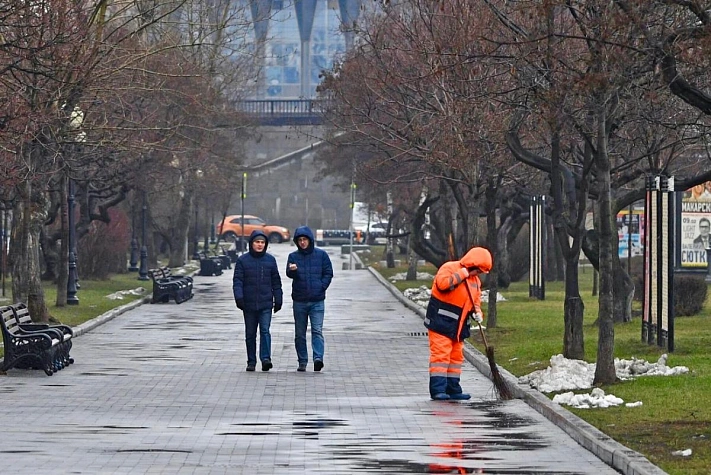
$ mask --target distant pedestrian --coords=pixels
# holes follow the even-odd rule
[[[464,340],[470,336],[469,317],[478,323],[483,321],[481,306],[481,282],[478,274],[491,272],[492,264],[492,256],[487,249],[480,247],[473,247],[458,261],[448,261],[439,268],[434,278],[431,294],[425,318],[425,325],[429,331],[430,356],[429,375],[429,389],[431,398],[435,400],[468,400],[471,396],[463,391],[460,384],[461,371],[464,360],[463,350]]]
[[[333,270],[331,261],[327,253],[321,249],[315,247],[314,235],[308,226],[301,226],[296,229],[293,240],[298,248],[288,256],[286,274],[292,281],[293,312],[295,323],[295,344],[298,361],[298,371],[305,372],[308,361],[308,353],[306,337],[308,324],[310,320],[314,371],[320,371],[324,366],[324,356],[325,344],[323,334],[323,328],[326,292],[333,278]]]
[[[267,253],[268,239],[264,232],[258,230],[252,232],[248,243],[249,251],[238,258],[236,262],[233,277],[233,293],[237,307],[243,311],[245,327],[245,337],[247,353],[247,371],[255,371],[256,363],[256,333],[259,328],[260,342],[259,353],[263,371],[269,371],[273,366],[271,359],[271,342],[270,327],[272,312],[276,313],[282,308],[283,298],[282,285],[276,260],[272,255]]]

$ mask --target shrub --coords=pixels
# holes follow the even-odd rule
[[[703,308],[707,296],[708,286],[703,277],[678,275],[674,277],[674,312],[675,316],[689,316],[698,314]]]
[[[702,276],[678,274],[674,276],[674,312],[675,316],[689,316],[697,314],[702,310],[707,296],[708,286]],[[633,281],[635,285],[635,292],[634,299],[641,302],[643,301],[644,293],[643,262],[640,257],[637,261],[635,257],[632,262],[631,270]]]
[[[115,209],[109,210],[110,220],[109,225],[102,222],[93,222],[89,232],[79,240],[77,249],[78,257],[78,270],[80,278],[97,279],[105,279],[114,273],[121,273],[126,271],[126,255],[130,240],[128,220],[124,213]]]

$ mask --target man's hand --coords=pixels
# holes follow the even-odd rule
[[[273,308],[273,313],[277,314],[276,313],[281,310],[282,306],[283,305],[279,305],[275,304]]]
[[[481,324],[483,321],[483,314],[479,312],[471,314],[471,317],[476,323]]]
[[[244,308],[244,300],[242,299],[237,299],[236,302],[236,306],[241,310],[245,309]]]

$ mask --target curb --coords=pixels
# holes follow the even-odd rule
[[[574,440],[608,465],[626,475],[662,475],[668,473],[653,464],[641,454],[626,447],[578,417],[561,406],[552,402],[549,398],[540,392],[519,383],[516,377],[503,368],[499,367],[500,372],[516,398],[520,399],[559,427]],[[403,296],[401,292],[381,275],[373,267],[367,267],[371,274],[395,296],[400,302],[424,319],[425,309]],[[491,375],[488,359],[467,341],[464,348],[465,358],[479,371],[490,379]]]

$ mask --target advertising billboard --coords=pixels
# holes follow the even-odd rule
[[[684,192],[681,198],[681,208],[680,217],[681,225],[678,237],[681,249],[679,265],[683,268],[707,268],[707,256],[706,249],[711,247],[711,242],[709,238],[711,231],[711,181],[698,185]]]

